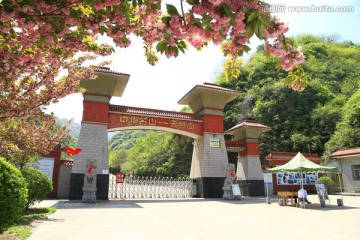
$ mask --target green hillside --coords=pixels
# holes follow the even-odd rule
[[[133,130],[135,131],[127,130],[123,130],[125,131],[120,131],[116,133],[110,138],[109,143],[109,149],[112,150],[119,150],[124,149],[126,150],[131,148],[135,145],[138,138],[142,138],[146,136],[146,131],[140,130]]]
[[[80,129],[81,125],[75,122],[73,122],[67,119],[63,118],[59,119],[61,118],[55,116],[56,121],[58,124],[58,125],[62,126],[66,125],[69,131],[65,138],[62,140],[61,144],[63,147],[66,146],[74,148],[76,148],[78,144],[78,140],[80,132]],[[61,157],[61,159],[66,160],[73,160],[73,156],[68,156],[66,153],[62,152]]]
[[[218,76],[217,83],[223,86],[244,92],[243,96],[237,100],[227,105],[225,113],[225,126],[228,128],[245,118],[253,118],[266,125],[272,127],[271,131],[264,133],[261,139],[261,160],[271,151],[285,151],[311,153],[315,153],[327,159],[330,152],[340,149],[360,146],[360,109],[359,105],[360,85],[360,45],[349,42],[334,42],[329,38],[310,35],[300,35],[293,40],[298,44],[302,46],[306,59],[303,65],[308,78],[308,87],[302,92],[296,92],[285,86],[284,81],[287,73],[276,68],[276,59],[272,57],[266,58],[263,53],[263,47],[259,46],[256,53],[242,68],[239,78],[226,82],[223,76]]]

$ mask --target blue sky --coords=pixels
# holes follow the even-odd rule
[[[224,59],[219,47],[211,46],[199,52],[193,49],[177,58],[169,59],[165,57],[161,57],[159,63],[155,66],[151,66],[147,63],[143,54],[142,42],[138,39],[133,39],[133,43],[128,49],[116,49],[115,54],[105,59],[111,59],[112,63],[109,67],[115,71],[130,74],[130,78],[122,98],[113,98],[110,103],[121,105],[166,110],[179,110],[183,107],[177,103],[190,89],[196,85],[214,81],[217,75],[221,70],[222,63]],[[285,9],[283,13],[273,13],[283,21],[289,23],[289,32],[285,35],[290,36],[294,36],[305,33],[310,33],[316,35],[329,35],[334,34],[339,35],[340,40],[348,40],[360,44],[360,0],[344,0],[340,1],[334,0],[304,0],[300,1],[296,0],[270,0],[269,3],[281,5]],[[82,94],[74,94],[62,99],[58,103],[47,107],[48,111],[62,118],[75,119],[73,120],[80,123],[82,116]],[[349,6],[354,8],[354,12],[290,12],[288,9],[294,6],[315,7],[325,6],[330,7]],[[255,50],[257,45],[263,43],[257,39],[252,38],[250,46]],[[249,59],[253,51],[248,55],[244,56],[245,60]]]

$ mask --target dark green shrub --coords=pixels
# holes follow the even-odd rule
[[[26,208],[29,208],[30,206],[47,198],[47,194],[51,192],[53,190],[52,183],[51,179],[44,173],[38,169],[34,168],[26,168],[22,170],[22,173],[25,179],[27,188],[28,190],[28,195],[27,199]]]
[[[16,167],[9,163],[4,159],[0,157],[0,231],[2,226],[13,223],[19,219],[26,205],[26,201],[27,193],[26,183],[21,173]]]
[[[328,177],[321,177],[315,182],[318,184],[324,184],[325,188],[326,188],[327,192],[331,191],[332,187],[334,187],[336,185],[332,178]]]

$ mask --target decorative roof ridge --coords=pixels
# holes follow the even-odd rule
[[[73,166],[74,161],[72,160],[67,160],[61,159],[60,161],[60,165],[71,166]]]
[[[258,127],[262,128],[271,129],[271,128],[265,125],[259,123],[255,120],[244,120],[240,122],[230,129],[224,132],[229,132],[236,129],[241,127],[243,126],[254,127]]]
[[[287,160],[284,158],[295,157],[297,153],[298,152],[284,152],[270,151],[270,153],[264,158],[269,161],[278,160]],[[302,155],[310,160],[317,160],[319,161],[323,159],[316,154],[312,153],[302,153]],[[288,160],[290,160],[289,158]]]
[[[130,74],[118,72],[110,69],[109,67],[95,67],[94,70],[95,72],[110,73],[119,75],[123,75],[130,76]]]
[[[206,82],[204,82],[204,83],[200,85],[196,85],[194,88],[198,86],[199,87],[209,88],[213,89],[217,89],[225,91],[235,92],[239,92],[239,91],[232,89],[221,87],[220,85],[212,83]]]
[[[279,154],[287,155],[285,154],[290,155],[295,155],[298,153],[296,152],[286,152],[274,151],[269,151],[271,152],[268,154],[281,155]],[[319,156],[315,153],[300,153],[305,156],[306,155]]]
[[[128,106],[114,105],[109,105],[109,111],[115,112],[119,112],[133,114],[142,114],[151,116],[164,117],[171,117],[189,120],[202,120],[201,116],[196,114],[172,111],[165,110],[151,109],[135,107]]]

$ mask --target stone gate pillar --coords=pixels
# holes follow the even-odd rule
[[[234,127],[224,132],[229,135],[233,135],[235,139],[233,140],[240,140],[245,147],[238,152],[237,175],[238,182],[241,189],[242,195],[247,196],[264,196],[265,192],[264,187],[264,182],[260,159],[259,156],[259,144],[258,140],[261,133],[270,130],[270,128],[264,125],[260,124],[256,121],[252,120],[244,120],[238,124]]]
[[[197,197],[208,198],[221,198],[223,194],[222,187],[223,186],[226,174],[226,166],[228,163],[228,159],[224,137],[223,116],[223,110],[226,104],[241,95],[239,92],[229,89],[223,88],[217,85],[208,83],[204,83],[203,85],[197,85],[186,94],[178,103],[183,105],[187,105],[192,109],[193,113],[203,116],[203,135],[195,139],[194,144],[190,176],[196,182],[197,188]]]
[[[86,164],[88,160],[92,161],[96,161],[97,165],[95,170],[96,172],[96,199],[108,199],[109,170],[108,157],[108,137],[107,135],[109,102],[112,96],[121,96],[129,79],[129,75],[111,71],[109,68],[100,68],[95,71],[98,78],[94,80],[81,81],[81,86],[87,90],[83,95],[83,115],[78,145],[82,150],[75,158],[71,173],[69,195],[69,199],[82,199],[85,173],[87,171]]]

